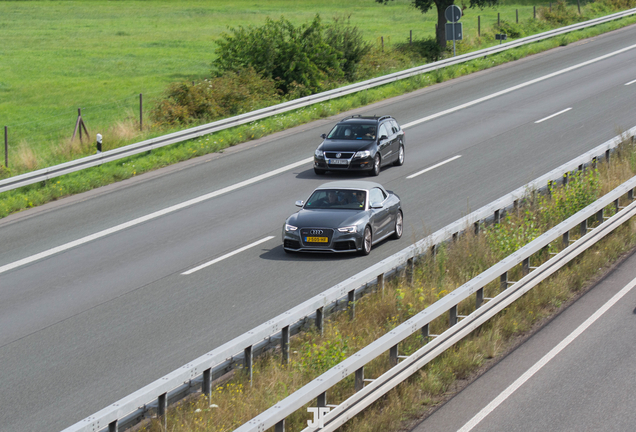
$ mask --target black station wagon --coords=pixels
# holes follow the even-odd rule
[[[342,120],[327,134],[320,135],[324,140],[316,150],[314,156],[314,170],[316,174],[321,175],[328,171],[365,171],[374,176],[379,175],[381,167],[392,163],[398,166],[404,164],[405,150],[405,134],[395,119],[389,115],[377,117],[350,116]]]

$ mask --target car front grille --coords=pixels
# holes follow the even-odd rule
[[[329,247],[331,243],[333,236],[334,230],[326,228],[303,228],[300,230],[301,242],[304,246],[322,248]],[[311,242],[306,240],[311,237],[314,238],[318,238],[327,239],[326,241],[316,242]]]
[[[325,157],[331,159],[350,159],[354,156],[354,152],[335,152],[329,151],[324,153]]]

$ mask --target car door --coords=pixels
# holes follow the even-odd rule
[[[379,125],[378,134],[378,150],[380,153],[382,161],[381,162],[384,166],[390,159],[392,150],[391,147],[391,131],[387,127],[387,123],[383,123]]]
[[[400,127],[398,124],[396,120],[392,119],[390,121],[392,129],[394,133],[394,136],[392,140],[392,160],[397,160],[399,154],[400,138],[401,134],[400,133]]]
[[[374,233],[374,240],[383,237],[390,228],[390,223],[391,219],[390,210],[386,204],[387,195],[379,188],[372,188],[369,193],[369,204],[370,208],[374,204],[382,204],[382,208],[371,208],[372,216],[372,222]]]

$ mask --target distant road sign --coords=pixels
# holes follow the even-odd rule
[[[451,5],[446,8],[445,13],[446,20],[452,23],[458,22],[462,15],[461,9],[457,6],[455,5]]]
[[[463,31],[463,23],[446,23],[445,26],[446,40],[461,40],[463,39],[462,35]]]

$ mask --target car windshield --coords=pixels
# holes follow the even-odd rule
[[[353,209],[357,210],[364,209],[366,201],[366,191],[360,190],[354,190],[324,189],[314,191],[314,192],[307,201],[304,208],[309,209]]]
[[[374,140],[376,137],[376,124],[337,124],[327,136],[328,139],[349,140]]]

